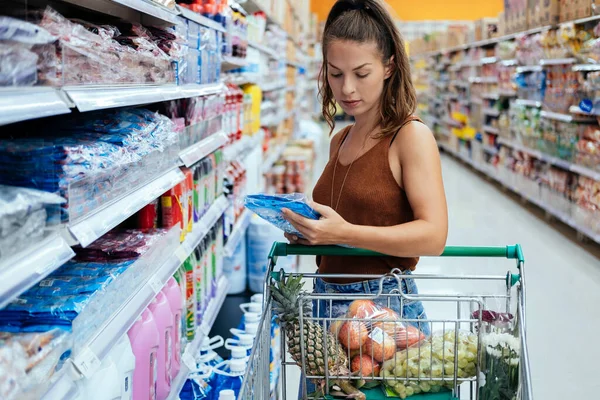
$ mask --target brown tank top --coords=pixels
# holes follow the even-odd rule
[[[414,215],[405,192],[397,183],[390,168],[388,155],[390,147],[396,135],[392,135],[383,139],[372,148],[357,159],[348,173],[341,197],[336,211],[347,221],[353,224],[368,226],[392,226],[413,221]],[[420,258],[404,258],[388,256],[369,257],[324,256],[317,258],[319,273],[328,274],[384,274],[395,268],[414,270]],[[332,181],[334,181],[334,200],[336,204],[344,178],[350,165],[345,166],[337,161],[337,155],[350,130],[350,127],[341,132],[342,137],[313,191],[313,199],[318,203],[332,207],[331,200]],[[327,280],[336,283],[347,283],[361,280],[359,279],[336,279]],[[410,117],[401,127],[412,121],[421,121],[416,117]],[[335,179],[333,180],[335,162],[338,162]]]

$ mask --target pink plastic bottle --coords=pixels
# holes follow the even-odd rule
[[[170,278],[162,290],[168,299],[173,317],[172,341],[173,345],[171,374],[172,380],[176,377],[180,370],[181,360],[181,337],[183,304],[180,287],[174,278]]]
[[[147,308],[134,324],[128,332],[128,336],[130,340],[133,352],[135,356],[135,368],[133,378],[133,400],[156,400],[157,380],[157,362],[159,343],[159,333],[152,313]]]
[[[159,334],[159,344],[157,361],[158,368],[156,400],[165,400],[169,395],[171,388],[171,365],[173,350],[172,335],[173,327],[173,314],[167,296],[161,291],[151,303],[148,308],[153,314]]]

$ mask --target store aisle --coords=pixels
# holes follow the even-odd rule
[[[600,384],[596,377],[595,361],[600,357],[600,349],[596,341],[600,326],[600,315],[594,308],[600,301],[600,258],[593,254],[594,248],[585,249],[571,239],[573,235],[565,235],[545,221],[542,214],[523,206],[516,200],[503,193],[499,187],[488,182],[449,156],[443,156],[443,167],[450,218],[448,245],[505,245],[519,243],[523,246],[526,261],[527,283],[527,326],[534,393],[536,399],[551,400],[565,398],[596,399]],[[428,273],[504,275],[514,264],[505,260],[424,258],[416,272]],[[471,281],[436,282],[424,281],[419,284],[421,293],[480,293],[499,289],[493,285],[477,286]],[[298,375],[292,372],[288,377],[288,399],[296,392]],[[445,309],[431,305],[427,309],[430,319],[442,316]],[[304,272],[314,271],[314,262],[308,258],[302,262]]]

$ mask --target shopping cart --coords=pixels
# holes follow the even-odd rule
[[[309,375],[306,365],[307,350],[301,341],[301,362],[302,376],[306,379],[323,382],[324,393],[317,397],[310,397],[305,384],[300,394],[304,398],[333,398],[334,391],[330,384],[345,379],[354,383],[368,381],[374,388],[362,390],[368,400],[392,397],[435,400],[448,399],[513,399],[532,400],[532,393],[525,324],[525,283],[524,258],[520,245],[503,247],[447,247],[441,257],[481,257],[504,258],[516,260],[517,269],[500,276],[480,275],[448,275],[412,274],[409,278],[417,280],[456,280],[472,282],[471,288],[478,282],[502,288],[495,293],[474,294],[470,289],[469,294],[405,294],[396,289],[384,294],[382,290],[384,280],[395,279],[399,286],[408,276],[397,270],[385,275],[343,275],[301,274],[305,279],[330,278],[380,279],[379,293],[359,295],[302,293],[299,297],[299,311],[307,305],[329,304],[329,310],[333,301],[371,300],[388,303],[399,298],[402,310],[405,302],[422,301],[427,311],[432,303],[441,303],[453,313],[452,317],[411,320],[400,317],[403,324],[429,323],[433,333],[431,337],[406,350],[401,350],[401,343],[392,359],[382,360],[380,373],[371,372],[367,377],[356,373],[351,376],[332,375],[325,369],[324,375]],[[286,367],[297,363],[286,361],[285,333],[281,330],[280,352],[273,346],[271,333],[272,305],[269,283],[297,274],[286,274],[282,271],[274,272],[278,258],[295,255],[375,256],[380,255],[370,251],[332,246],[306,246],[275,243],[270,253],[264,300],[264,312],[255,345],[251,355],[239,399],[263,400],[273,398],[286,398]],[[300,313],[300,327],[309,322],[320,324],[327,331],[335,321],[359,321],[368,324],[374,321],[341,316],[304,316]],[[460,359],[467,345],[475,346],[474,365],[465,364],[468,359]],[[284,358],[279,370],[273,361],[274,353]],[[333,335],[323,335],[324,342],[339,339]],[[511,338],[512,347],[506,347],[501,338]],[[396,319],[379,319],[384,323],[397,323]],[[500,367],[504,376],[495,379]],[[325,365],[329,365],[327,350],[325,350]],[[281,388],[276,384],[281,373]],[[348,361],[354,355],[348,350]],[[435,367],[441,363],[441,373]],[[366,355],[375,358],[374,352]]]

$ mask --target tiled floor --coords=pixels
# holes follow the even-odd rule
[[[450,229],[448,245],[503,245],[519,243],[523,246],[526,261],[527,283],[527,328],[534,395],[537,400],[571,399],[600,399],[600,381],[597,377],[600,357],[600,311],[596,308],[600,303],[600,261],[598,246],[584,246],[575,241],[573,232],[559,224],[549,224],[544,219],[544,215],[534,208],[520,204],[519,200],[486,181],[455,160],[443,156],[444,179],[450,214]],[[505,260],[428,258],[421,261],[416,272],[426,274],[483,274],[502,275],[515,265]],[[499,290],[497,285],[464,280],[444,281],[424,281],[419,285],[422,293],[478,293]],[[288,399],[296,399],[299,375],[296,371],[289,371],[287,382]],[[436,318],[446,315],[447,307],[427,306],[429,318]],[[306,271],[314,271],[314,264],[308,257],[302,263]]]

